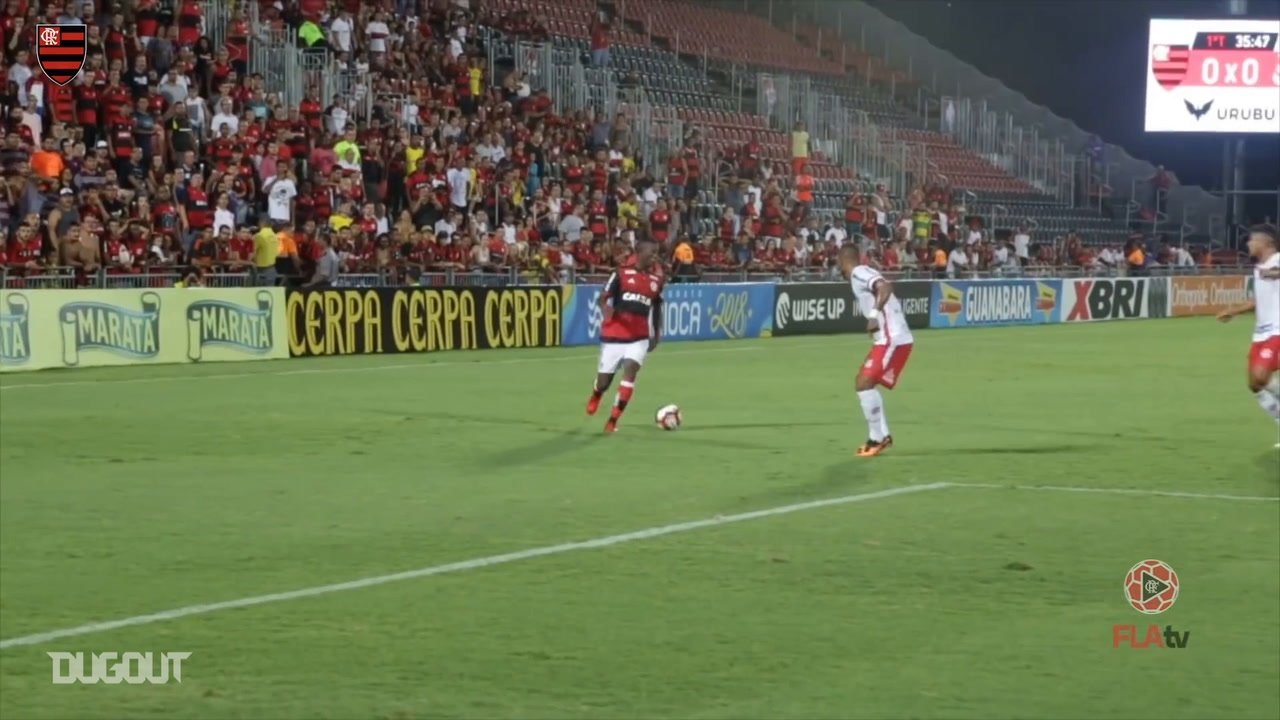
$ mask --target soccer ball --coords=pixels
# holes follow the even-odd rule
[[[655,421],[660,428],[668,431],[677,429],[682,424],[682,414],[678,406],[670,404],[659,408],[656,414]]]

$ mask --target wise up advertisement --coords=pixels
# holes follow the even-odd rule
[[[288,358],[283,290],[275,288],[213,289],[163,289],[0,291],[0,371],[7,371],[123,365],[239,361]]]
[[[867,331],[867,321],[853,295],[850,284],[838,282],[816,282],[812,283],[783,283],[775,286],[773,336],[783,336],[848,333],[862,333]],[[923,281],[899,281],[893,283],[893,293],[898,298],[909,326],[914,329],[928,327],[930,318],[930,283]]]

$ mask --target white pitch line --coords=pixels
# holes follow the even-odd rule
[[[70,386],[144,384],[179,381],[183,382],[202,381],[208,379],[236,379],[252,377],[270,377],[323,374],[372,372],[379,371],[452,366],[500,365],[574,360],[578,361],[591,356],[586,354],[557,355],[553,356],[467,361],[445,361],[392,364],[358,367],[298,369],[276,371],[170,375],[158,377],[88,380],[77,380],[62,382],[0,384],[0,391],[22,389]],[[757,345],[743,347],[730,347],[669,351],[662,355],[686,355],[757,351],[763,349]],[[784,345],[792,348],[796,345]]]
[[[1259,502],[1280,502],[1280,497],[1256,496],[1168,491],[1144,489],[1076,487],[1072,486],[1031,486],[990,483],[974,483],[948,482],[948,487],[965,488],[1023,490],[1102,494],[1200,499]]]
[[[244,608],[378,586],[390,583],[491,567],[535,558],[606,547],[747,521],[818,509],[946,488],[948,483],[938,483],[896,487],[879,491],[786,505],[754,511],[661,526],[588,540],[541,547],[339,583],[212,603],[187,606],[154,613],[95,623],[0,640],[0,649],[42,644],[57,640],[240,608]]]

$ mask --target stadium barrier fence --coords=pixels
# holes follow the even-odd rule
[[[492,270],[425,270],[420,267],[401,265],[368,271],[341,273],[335,286],[342,287],[419,286],[443,287],[462,286],[538,286],[552,284],[603,284],[609,274],[608,270],[563,269],[555,282],[548,282],[543,273],[508,267]],[[184,277],[179,268],[170,266],[147,266],[136,272],[114,272],[103,269],[87,275],[71,267],[41,267],[33,269],[0,266],[0,289],[25,290],[52,288],[76,289],[159,288],[172,287]],[[834,268],[795,267],[769,271],[758,269],[706,269],[693,276],[672,278],[672,283],[812,282],[839,281],[839,271]],[[956,279],[1116,277],[1120,274],[1116,268],[1032,265],[959,272]],[[1248,275],[1251,267],[1238,265],[1183,266],[1155,266],[1149,269],[1148,276],[1231,275]],[[205,274],[204,284],[209,287],[248,287],[253,285],[253,275],[230,267]],[[923,280],[937,278],[935,271],[929,268],[909,267],[884,271],[885,275],[894,279]],[[302,278],[292,277],[284,285],[301,285]]]
[[[463,286],[455,287],[386,287],[289,290],[286,297],[289,353],[294,357],[377,354],[507,348],[557,347],[563,343],[563,317],[573,289],[567,286],[503,287]]]
[[[290,353],[294,357],[509,348],[556,347],[598,343],[603,316],[597,303],[604,285],[559,285],[504,287],[472,286],[390,288],[341,288],[321,290],[292,290],[287,293]],[[773,283],[707,284],[673,284],[664,290],[663,339],[674,341],[762,337],[770,335],[773,318]]]
[[[771,336],[774,319],[774,289],[777,283],[687,283],[668,285],[663,292],[662,341],[741,339]],[[604,285],[569,285],[571,301],[565,316],[564,345],[584,345],[598,343],[603,315],[598,303]]]
[[[1215,315],[1252,297],[1252,278],[1243,274],[1221,275],[1092,278],[895,280],[894,293],[899,297],[911,328],[950,328],[1065,323]],[[864,332],[867,325],[845,282],[776,283],[772,335],[777,336]]]
[[[348,287],[319,290],[272,288],[225,288],[39,289],[0,290],[0,371],[121,365],[237,361],[315,356],[588,345],[598,342],[603,317],[598,304],[603,284],[568,284],[532,286]],[[1252,297],[1252,277],[1236,274],[1142,277],[895,280],[895,289],[912,328],[956,328],[1212,315]],[[677,283],[664,289],[663,341],[730,339],[865,332],[867,326],[845,282]]]
[[[283,288],[197,289],[145,288],[104,290],[0,290],[0,372],[102,366],[244,361],[288,358]]]
[[[1177,317],[1215,315],[1233,306],[1244,302],[1253,297],[1253,276],[1241,274],[1230,276],[1209,276],[1177,277],[1169,279],[1170,285],[1167,301],[1167,317]]]
[[[773,336],[786,336],[847,333],[862,333],[867,331],[867,321],[853,297],[848,282],[810,282],[806,283],[783,283],[775,286]],[[903,280],[894,282],[894,292],[902,304],[909,326],[914,329],[929,328],[932,283],[928,281]]]

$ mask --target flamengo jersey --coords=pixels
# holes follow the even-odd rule
[[[654,332],[655,312],[660,306],[664,279],[660,276],[643,271],[633,267],[624,267],[612,274],[605,285],[604,295],[609,301],[614,311],[611,318],[603,324],[600,340],[606,343],[630,343],[648,339]]]
[[[903,345],[913,343],[913,337],[900,303],[894,294],[890,296],[883,309],[883,314],[874,337],[874,345]],[[859,265],[853,271],[851,278],[852,292],[863,316],[867,316],[876,309],[876,287],[885,280],[879,272],[869,266]]]
[[[1265,279],[1262,271],[1280,269],[1280,252],[1275,252],[1265,261],[1257,265],[1254,271],[1255,314],[1256,322],[1252,338],[1254,342],[1266,340],[1272,337],[1280,336],[1280,279]]]

